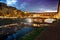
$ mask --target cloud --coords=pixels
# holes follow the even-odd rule
[[[21,4],[20,7],[21,10],[26,10],[27,4],[27,2],[26,4],[25,2]]]
[[[7,5],[9,5],[16,4],[17,0],[6,0]]]

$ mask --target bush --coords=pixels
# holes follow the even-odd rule
[[[40,33],[44,30],[46,30],[46,28],[39,28],[35,30],[34,30],[30,33],[25,35],[25,36],[20,39],[21,40],[34,40],[34,38],[40,34],[42,34]]]

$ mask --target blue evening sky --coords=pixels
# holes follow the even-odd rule
[[[12,6],[15,7],[20,10],[30,12],[38,12],[36,13],[43,12],[57,12],[58,6],[58,0],[0,0],[0,2],[6,3],[8,6]]]

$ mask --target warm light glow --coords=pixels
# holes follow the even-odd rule
[[[27,12],[24,12],[24,14],[27,14]]]
[[[33,26],[37,26],[37,24],[33,24]]]
[[[30,23],[32,22],[32,19],[28,18],[25,20]]]
[[[50,19],[45,19],[44,22],[49,23],[53,23],[54,20],[55,22],[55,19],[52,19],[48,18]]]

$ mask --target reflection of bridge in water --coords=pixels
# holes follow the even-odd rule
[[[12,40],[16,39],[17,40],[18,38],[20,38],[26,34],[32,31],[32,30],[34,30],[35,28],[33,28],[32,26],[25,26],[26,25],[28,25],[23,23],[21,24],[21,23],[8,24],[8,25],[0,26],[0,31],[1,29],[1,28],[3,33],[2,34],[4,34],[4,35],[0,36],[1,39],[4,39],[5,36],[6,36],[6,40],[10,40],[11,39]],[[1,35],[1,33],[0,34]],[[2,36],[3,36],[3,37]],[[1,37],[2,37],[2,38]]]

